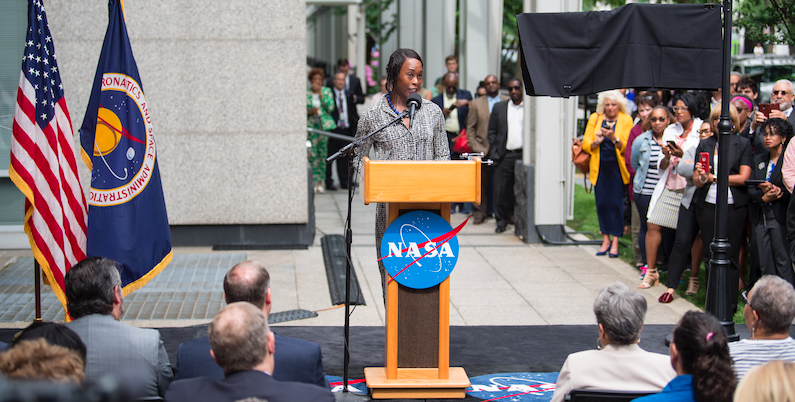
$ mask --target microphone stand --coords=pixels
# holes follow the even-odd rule
[[[408,110],[403,110],[405,111],[389,122],[364,136],[358,138],[335,153],[326,159],[328,164],[339,158],[346,153],[349,159],[348,186],[347,215],[345,225],[346,259],[345,307],[344,332],[344,361],[343,384],[343,393],[349,392],[348,387],[349,364],[350,360],[349,343],[349,333],[350,325],[349,321],[350,313],[350,294],[352,263],[351,256],[352,236],[351,223],[354,188],[355,173],[354,162],[355,157],[354,152],[355,147],[361,145],[363,141],[398,121],[408,116]]]

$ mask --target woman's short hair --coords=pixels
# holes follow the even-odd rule
[[[721,104],[717,104],[711,111],[709,117],[709,123],[713,133],[717,134],[718,132],[717,123],[721,114],[722,108]],[[729,106],[730,118],[732,125],[732,133],[737,134],[742,128],[739,123],[739,115],[735,106],[730,104]]]
[[[313,68],[309,71],[308,76],[308,80],[312,82],[313,77],[317,75],[319,75],[322,80],[325,76],[325,73],[323,69],[317,68]]]
[[[64,347],[77,353],[85,361],[87,353],[86,347],[78,334],[69,328],[62,324],[51,322],[34,322],[26,328],[15,335],[13,342],[13,347],[21,342],[38,339],[43,339],[52,345]]]
[[[793,128],[788,121],[783,119],[777,118],[769,119],[763,123],[760,133],[765,133],[769,129],[771,133],[783,137],[785,140],[791,138],[793,135]]]
[[[753,368],[741,379],[734,396],[734,401],[765,402],[795,401],[795,363],[781,360],[775,360]]]
[[[607,90],[609,91],[600,92],[597,97],[596,113],[604,113],[604,105],[605,101],[609,99],[618,104],[620,111],[628,115],[628,103],[624,95],[618,90]]]
[[[708,119],[709,112],[709,104],[708,99],[705,99],[701,94],[694,92],[687,92],[675,95],[672,101],[672,105],[676,107],[676,103],[680,100],[685,104],[692,117],[697,117],[703,120]]]
[[[750,292],[749,301],[753,310],[759,315],[760,323],[763,327],[772,332],[777,333],[781,333],[788,332],[795,316],[795,290],[789,282],[775,275],[765,275],[757,281]]]
[[[628,345],[634,343],[640,338],[640,334],[644,321],[647,308],[646,299],[641,295],[632,291],[624,284],[620,282],[614,282],[613,284],[601,289],[595,298],[593,308],[597,323],[602,325],[611,343],[619,345]]]
[[[44,379],[56,381],[71,381],[78,384],[83,382],[85,378],[84,360],[73,351],[61,346],[50,345],[45,339],[38,339],[21,341],[12,348],[5,352],[0,354],[0,372],[8,378],[21,379]]]
[[[674,328],[672,342],[676,347],[681,365],[684,372],[692,375],[693,390],[696,401],[730,402],[736,386],[736,379],[732,365],[732,359],[729,353],[728,340],[723,328],[716,318],[708,314],[698,311],[687,311]]]
[[[405,48],[401,48],[393,52],[386,67],[387,79],[386,88],[387,92],[391,92],[396,84],[400,71],[404,62],[408,59],[416,59],[423,65],[423,61],[417,52],[411,49]]]
[[[635,102],[638,107],[642,105],[646,105],[653,108],[661,104],[658,94],[655,92],[644,91],[644,92],[635,97]]]

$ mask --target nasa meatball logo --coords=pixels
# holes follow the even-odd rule
[[[459,250],[459,244],[456,236],[457,230],[453,230],[449,223],[439,215],[425,211],[412,211],[397,218],[386,230],[380,246],[383,263],[390,276],[399,283],[409,288],[420,289],[430,288],[440,283],[449,276],[457,262]]]
[[[146,100],[139,83],[127,75],[116,73],[107,73],[103,75],[93,151],[93,165],[89,201],[89,205],[104,207],[122,204],[133,199],[145,189],[151,178],[155,165],[156,149],[150,115]]]

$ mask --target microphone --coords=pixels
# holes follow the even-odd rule
[[[409,95],[408,100],[407,98],[406,104],[409,108],[409,116],[410,120],[409,129],[413,128],[413,123],[415,112],[421,108],[422,102],[422,98],[416,93],[412,93],[414,94]]]

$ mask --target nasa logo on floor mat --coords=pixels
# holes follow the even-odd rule
[[[348,392],[358,395],[362,396],[369,395],[369,389],[366,385],[366,379],[348,379]],[[341,376],[337,376],[325,375],[326,379],[329,383],[331,387],[331,391],[335,393],[339,393],[343,392],[344,386]]]
[[[470,378],[471,387],[466,390],[467,395],[483,400],[494,400],[518,402],[532,402],[550,401],[555,390],[558,372],[550,373],[501,373],[479,376]]]
[[[457,262],[459,250],[458,238],[452,233],[452,228],[449,223],[439,215],[425,211],[412,211],[397,218],[386,230],[381,243],[381,249],[382,261],[387,271],[392,278],[404,286],[416,289],[425,289],[437,285],[450,275]]]

